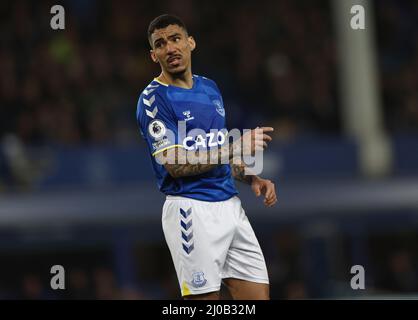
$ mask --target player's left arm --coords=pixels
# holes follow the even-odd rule
[[[245,174],[245,169],[246,167],[244,163],[234,163],[234,162],[230,164],[232,175],[235,179],[251,186],[252,189],[256,196],[264,195],[264,204],[269,207],[273,206],[277,201],[277,197],[274,183],[268,179],[264,179],[256,175],[251,175]]]

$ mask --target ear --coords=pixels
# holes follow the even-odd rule
[[[152,59],[154,63],[158,63],[159,62],[157,57],[154,51],[152,50],[150,50],[150,54],[151,58]]]
[[[193,37],[191,36],[189,36],[188,39],[188,43],[190,47],[191,51],[193,51],[196,47],[196,43]]]

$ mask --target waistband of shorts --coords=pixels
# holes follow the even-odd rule
[[[238,199],[237,195],[233,195],[233,196],[227,199],[218,201],[208,201],[200,200],[188,197],[181,196],[175,195],[166,195],[166,200],[186,200],[199,202],[210,203],[224,202],[227,201],[237,198]]]
[[[193,199],[185,197],[180,196],[166,195],[166,200],[193,200]]]

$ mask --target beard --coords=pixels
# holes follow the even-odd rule
[[[180,65],[176,67],[169,67],[167,66],[166,70],[171,76],[175,78],[179,78],[183,76],[186,72],[187,70],[187,66],[185,65]]]

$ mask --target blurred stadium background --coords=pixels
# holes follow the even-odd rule
[[[181,15],[197,42],[192,72],[215,79],[223,93],[230,127],[249,128],[259,125],[276,127],[274,142],[265,155],[264,175],[278,183],[280,201],[274,209],[266,210],[245,186],[240,188],[242,201],[264,251],[271,278],[271,298],[276,299],[321,298],[413,297],[418,290],[418,2],[414,0],[358,0],[194,1],[190,0],[122,1],[73,0],[59,2],[66,9],[66,30],[53,31],[50,27],[52,1],[1,1],[0,10],[0,299],[178,299],[179,293],[175,273],[161,228],[161,208],[165,198],[158,192],[144,144],[138,132],[135,116],[137,98],[142,90],[160,70],[148,57],[147,24],[157,15],[168,12]],[[350,6],[361,3],[366,8],[366,29],[354,31],[350,27]],[[66,269],[66,291],[50,290],[50,267],[57,263]],[[351,290],[351,265],[365,266],[366,290]]]

